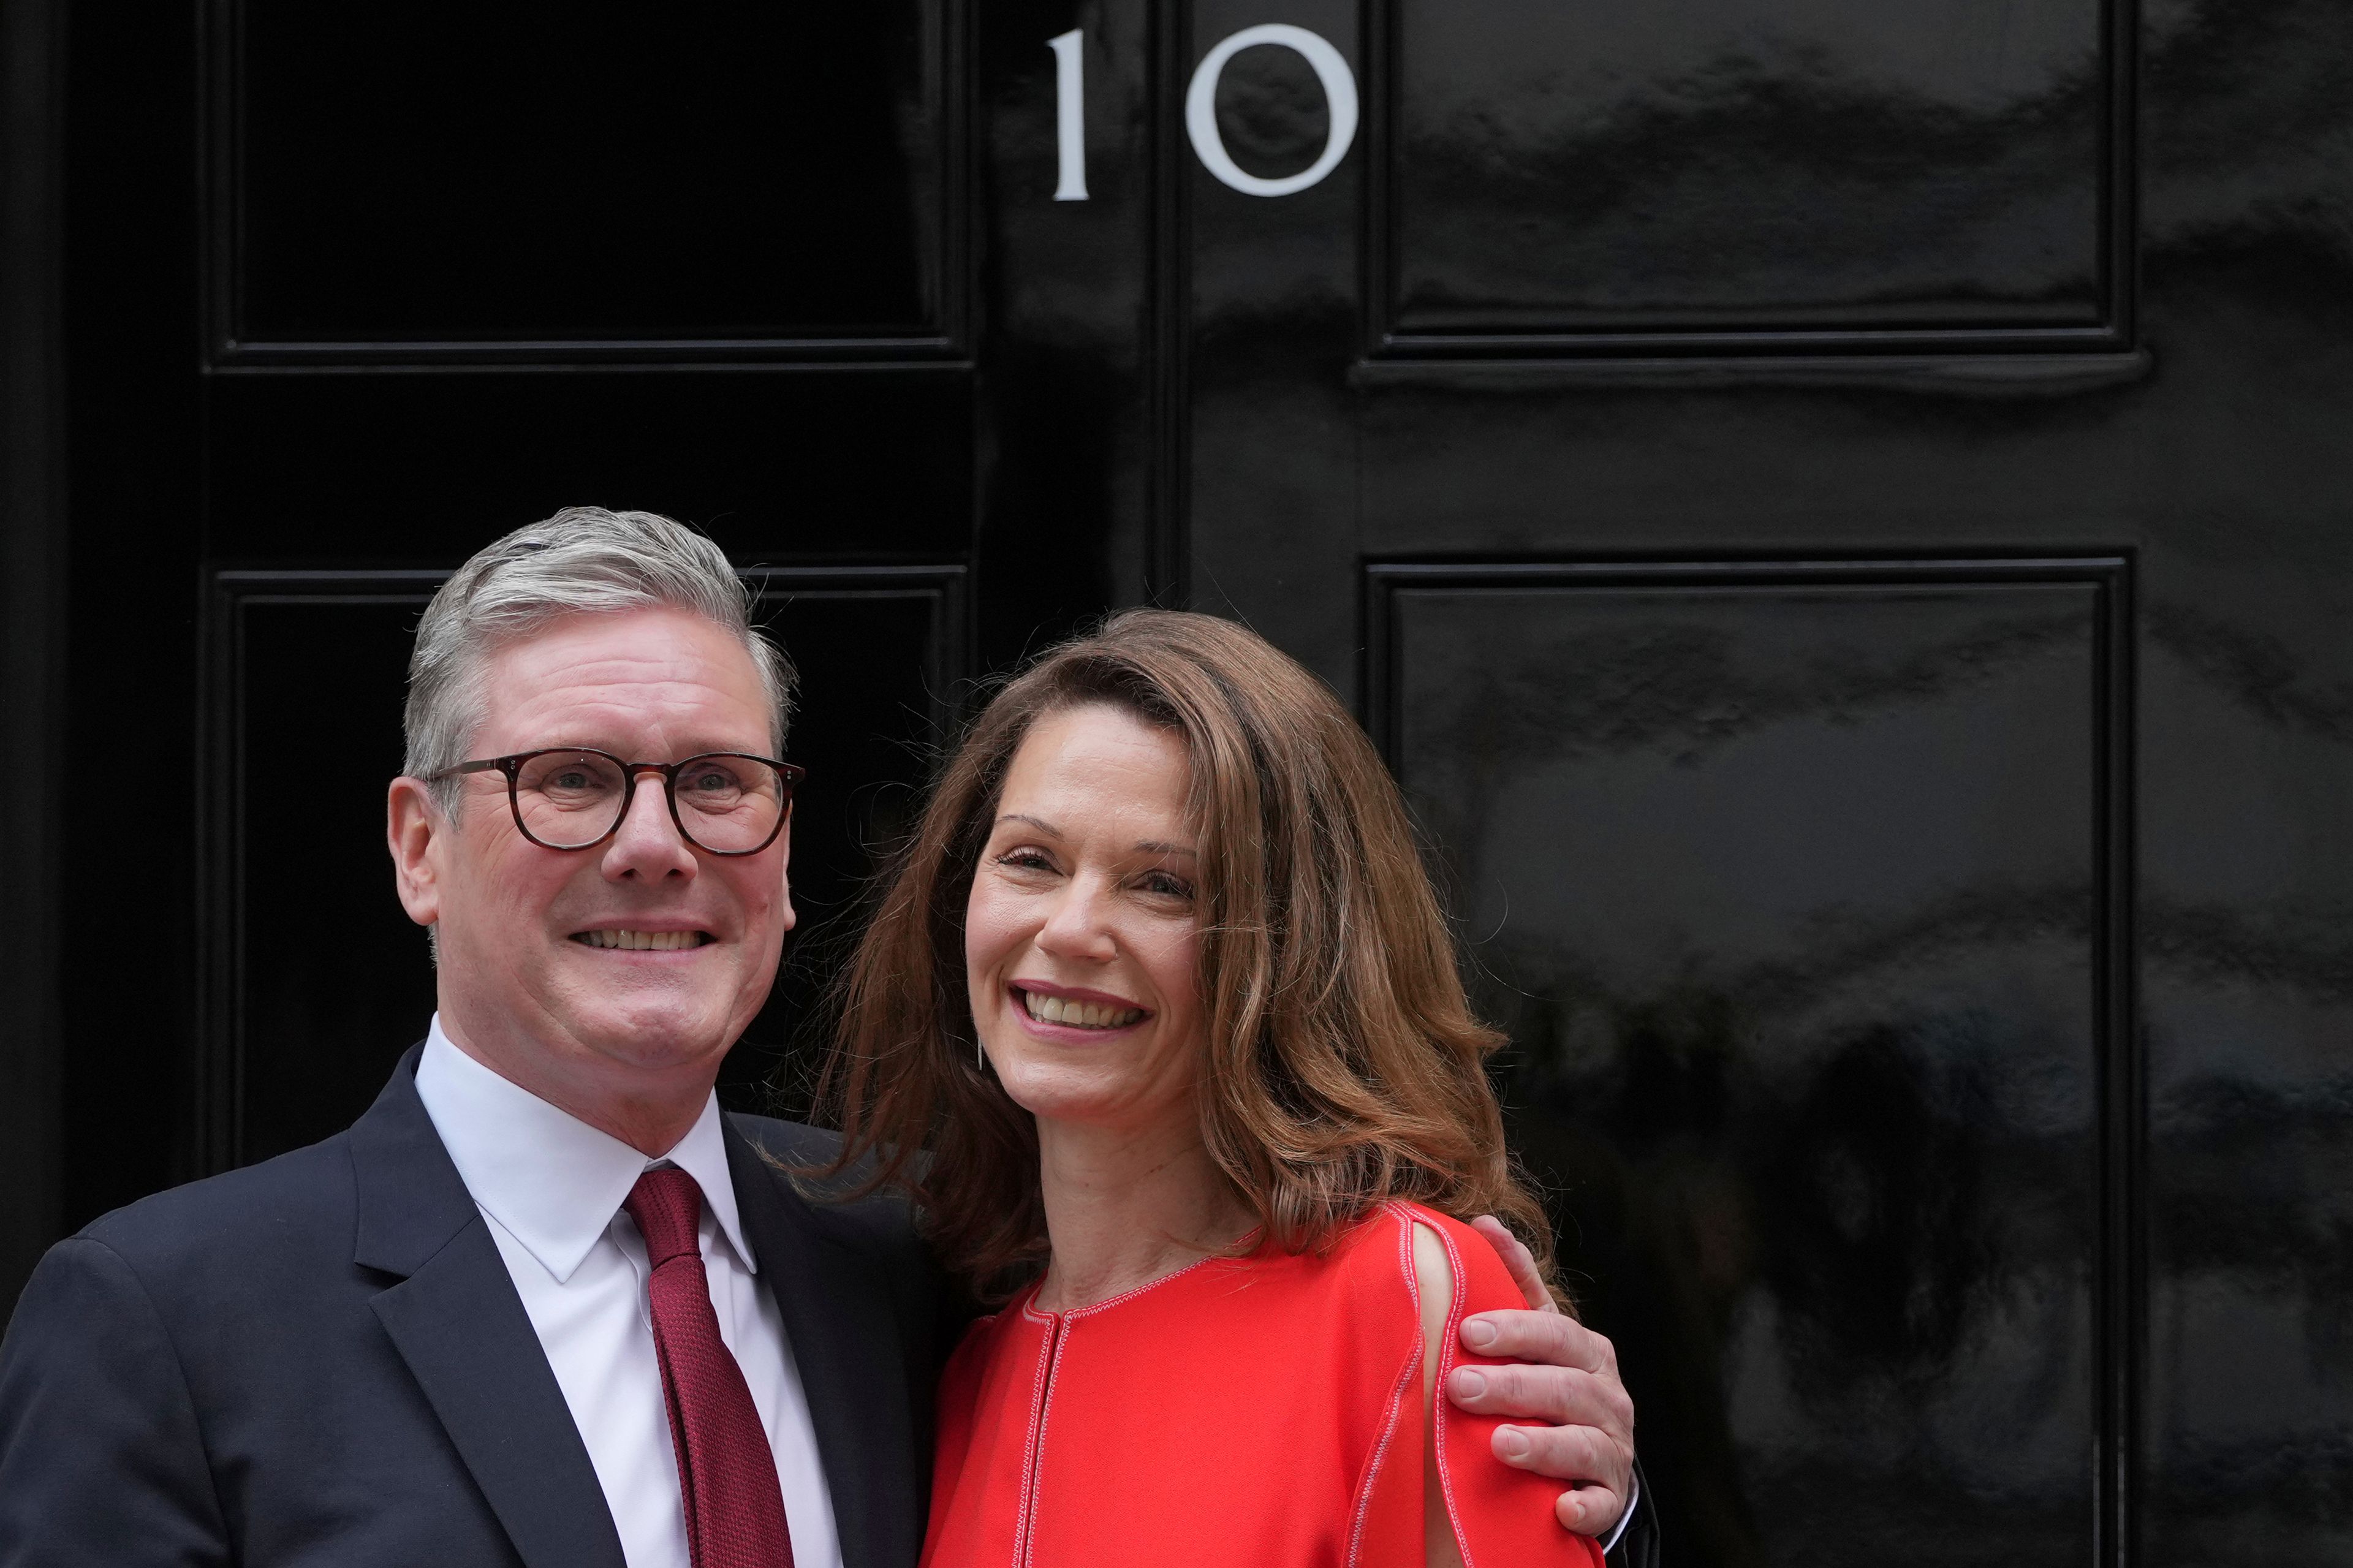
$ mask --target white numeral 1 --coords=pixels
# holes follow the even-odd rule
[[[1086,201],[1082,63],[1082,31],[1074,29],[1049,40],[1049,47],[1056,53],[1059,182],[1053,196],[1056,201]]]

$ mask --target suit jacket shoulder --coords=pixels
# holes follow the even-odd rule
[[[372,1110],[343,1134],[269,1162],[155,1195],[104,1216],[51,1251],[36,1270],[0,1346],[0,1563],[32,1565],[289,1562],[328,1549],[338,1563],[620,1568],[621,1555],[592,1469],[500,1258],[413,1090],[413,1052]]]
[[[241,1297],[271,1295],[290,1270],[311,1274],[322,1265],[346,1272],[351,1267],[357,1201],[347,1132],[259,1164],[213,1176],[146,1197],[101,1216],[79,1232],[76,1239],[103,1247],[159,1292],[173,1314],[223,1307]]]
[[[593,1466],[499,1251],[415,1090],[413,1049],[371,1110],[344,1132],[307,1149],[146,1199],[101,1218],[42,1260],[0,1345],[0,1565],[313,1562],[451,1568],[622,1568],[621,1549]],[[921,1543],[942,1285],[900,1200],[812,1201],[794,1189],[786,1167],[822,1163],[835,1146],[825,1133],[759,1118],[729,1119],[729,1161],[748,1236],[781,1310],[812,1410],[849,1568],[912,1568]]]

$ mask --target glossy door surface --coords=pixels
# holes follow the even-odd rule
[[[2339,1561],[2352,1549],[2353,1364],[2344,1357],[2353,994],[2343,983],[2353,921],[2353,260],[2337,219],[2353,199],[2347,16],[2329,6],[1509,5],[1325,2],[1285,8],[1345,54],[1364,90],[1363,134],[1329,179],[1282,200],[1247,196],[1195,166],[1168,206],[1183,264],[1185,574],[1195,599],[1257,624],[1356,696],[1435,840],[1485,1001],[1515,1042],[1502,1066],[1524,1157],[1552,1185],[1564,1255],[1623,1354],[1672,1563]],[[1236,55],[1219,89],[1235,156],[1262,174],[1304,168],[1325,140],[1325,99],[1296,54],[1271,46]],[[1190,6],[1171,80],[1260,12],[1236,0]]]
[[[2104,1222],[2104,1135],[2128,1077],[2113,962],[2125,904],[2109,848],[2123,706],[2115,617],[2125,563],[2121,562],[1561,568],[1390,566],[1374,572],[1372,706],[1422,822],[1451,854],[1482,1002],[1514,1041],[1504,1068],[1521,1156],[1556,1194],[1574,1290],[1612,1334],[1642,1398],[1643,1456],[1682,1550],[1706,1559],[2081,1563],[2094,1548],[2105,1412],[2127,1376],[2102,1310],[2125,1291],[2128,1237]]]

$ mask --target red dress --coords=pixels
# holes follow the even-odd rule
[[[1461,1352],[1456,1331],[1465,1312],[1525,1305],[1493,1247],[1470,1227],[1414,1205],[1389,1203],[1349,1228],[1324,1258],[1264,1248],[1248,1258],[1208,1259],[1127,1294],[1060,1315],[1035,1310],[1035,1289],[971,1328],[944,1373],[925,1568],[1423,1568],[1423,1343],[1411,1251],[1412,1221],[1430,1225],[1447,1243],[1456,1284],[1440,1377],[1458,1364],[1493,1364]],[[1504,1466],[1489,1447],[1497,1421],[1460,1412],[1440,1394],[1438,1437],[1446,1500],[1468,1568],[1547,1563],[1601,1568],[1599,1548],[1555,1521],[1558,1483]]]

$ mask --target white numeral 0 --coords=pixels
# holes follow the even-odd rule
[[[1318,184],[1342,161],[1352,143],[1358,120],[1357,96],[1352,71],[1336,48],[1320,36],[1293,25],[1268,24],[1242,29],[1218,43],[1197,67],[1187,95],[1186,121],[1193,148],[1206,168],[1225,185],[1245,194],[1271,197],[1293,194]],[[1303,57],[1316,73],[1327,100],[1329,128],[1324,151],[1305,171],[1281,178],[1264,178],[1249,174],[1235,163],[1223,144],[1216,117],[1215,98],[1222,70],[1234,53],[1258,44],[1289,47]]]

